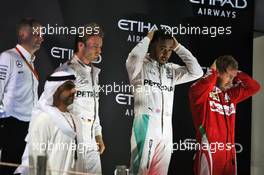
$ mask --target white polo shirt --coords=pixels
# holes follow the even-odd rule
[[[33,107],[37,103],[38,97],[38,81],[36,77],[25,62],[17,50],[15,48],[5,51],[0,54],[0,114],[0,118],[8,117],[12,116],[20,120],[25,121],[30,121],[32,111]],[[34,69],[33,62],[36,56],[31,56],[31,54],[20,45],[18,43],[17,48],[25,58],[32,66]]]

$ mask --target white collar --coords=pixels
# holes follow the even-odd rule
[[[36,56],[35,55],[31,55],[24,47],[19,44],[18,45],[17,43],[16,48],[20,49],[19,50],[28,62],[33,63],[35,59]]]
[[[162,64],[161,64],[156,60],[150,57],[150,54],[147,54],[146,57],[151,63],[158,67],[162,67],[166,65],[168,63]]]
[[[42,111],[49,114],[52,120],[61,131],[67,135],[73,138],[77,135],[76,134],[74,130],[73,129],[67,121],[67,119],[63,116],[61,111],[57,108],[52,106],[47,105],[43,105],[42,107]]]
[[[83,66],[84,67],[89,69],[90,70],[91,70],[91,66],[86,64],[75,54],[73,55],[73,59]]]
[[[83,63],[79,57],[75,54],[74,53],[72,60],[73,58],[73,61],[79,64],[90,71],[91,71],[91,66],[90,65],[92,65],[93,68],[93,70],[95,74],[95,75],[99,74],[101,70],[98,68],[94,66],[92,64],[89,65],[87,65]]]

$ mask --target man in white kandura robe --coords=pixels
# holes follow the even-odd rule
[[[29,131],[27,138],[27,146],[24,155],[29,155],[28,160],[22,160],[22,166],[16,171],[25,174],[35,175],[37,171],[36,169],[37,165],[37,156],[47,156],[47,175],[64,175],[69,174],[73,171],[84,173],[83,156],[82,148],[80,144],[78,144],[78,139],[81,138],[80,131],[80,123],[79,119],[73,116],[68,110],[69,107],[72,103],[74,98],[75,88],[73,81],[76,77],[74,75],[61,71],[53,74],[46,80],[44,91],[41,96],[37,106],[32,115],[32,120],[30,124]],[[30,166],[36,167],[28,169],[23,167],[28,161]]]

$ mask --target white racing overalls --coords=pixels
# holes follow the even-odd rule
[[[154,174],[163,175],[167,174],[172,152],[172,115],[174,92],[174,85],[185,83],[197,79],[203,75],[202,69],[194,56],[183,46],[179,44],[174,50],[182,60],[186,66],[182,66],[172,63],[160,64],[155,60],[150,58],[147,52],[150,41],[148,37],[145,37],[142,41],[137,44],[130,53],[126,62],[126,65],[131,85],[134,87],[134,109],[135,115],[132,129],[131,144],[131,164],[130,171],[134,174]]]

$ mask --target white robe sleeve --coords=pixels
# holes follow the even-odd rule
[[[41,155],[47,155],[48,144],[51,134],[50,128],[51,128],[53,124],[50,120],[50,119],[46,114],[42,113],[38,116],[36,116],[32,122],[32,124],[29,131],[29,143],[28,141],[29,147],[29,165],[32,166],[36,167],[37,165],[37,157]],[[36,174],[36,170],[32,169],[30,169],[30,174]]]

